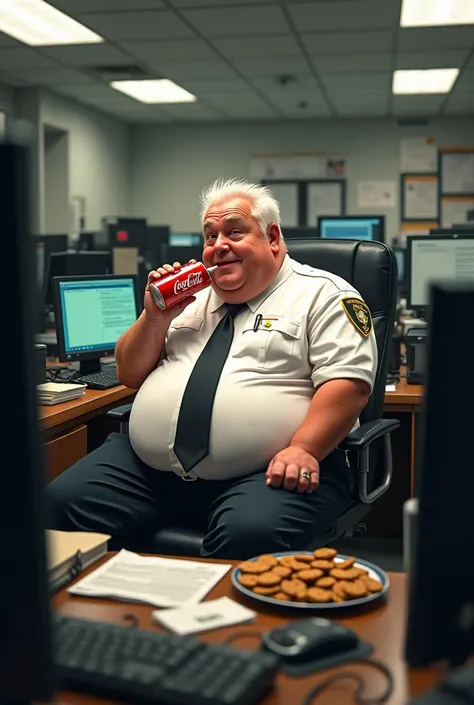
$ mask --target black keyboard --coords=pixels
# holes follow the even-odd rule
[[[55,620],[55,660],[60,684],[63,688],[122,701],[150,703],[165,705],[247,705],[259,702],[272,687],[279,667],[279,658],[269,653],[241,650],[226,644],[210,645],[192,637],[174,635],[114,624],[57,616]]]
[[[122,383],[117,379],[116,368],[110,370],[106,369],[99,372],[91,373],[85,375],[74,377],[74,381],[86,384],[89,388],[102,390],[111,388],[119,385]]]

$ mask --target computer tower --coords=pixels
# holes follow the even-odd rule
[[[426,371],[426,356],[428,337],[427,327],[415,327],[409,329],[405,337],[406,349],[406,358],[407,362],[406,369],[406,379],[408,384],[423,384],[425,379]]]

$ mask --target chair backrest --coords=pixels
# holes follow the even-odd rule
[[[288,251],[290,256],[301,263],[336,274],[351,284],[360,294],[371,311],[378,352],[378,364],[376,378],[372,394],[361,416],[361,423],[382,417],[385,390],[395,318],[397,294],[397,265],[395,255],[391,248],[380,242],[370,241],[331,239],[294,239],[287,242]]]

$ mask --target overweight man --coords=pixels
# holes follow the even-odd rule
[[[180,268],[179,263],[164,265],[149,274],[141,317],[122,335],[116,346],[118,376],[124,385],[138,390],[130,415],[129,436],[112,433],[104,444],[57,477],[48,487],[50,527],[63,530],[97,531],[111,534],[116,544],[128,544],[170,524],[193,522],[203,528],[202,556],[242,559],[261,553],[302,549],[329,529],[350,502],[355,477],[338,445],[356,424],[373,388],[377,353],[370,312],[353,286],[331,273],[309,267],[289,258],[280,228],[279,206],[267,187],[233,179],[214,183],[202,196],[203,261],[206,266],[216,265],[210,287],[163,312],[154,303],[149,290],[150,283]]]

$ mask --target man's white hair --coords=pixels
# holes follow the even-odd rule
[[[201,222],[204,222],[205,214],[211,206],[232,198],[239,197],[247,199],[251,205],[251,214],[257,219],[263,236],[267,236],[269,226],[274,223],[280,226],[280,207],[269,187],[241,179],[234,178],[230,179],[218,179],[201,194]]]

